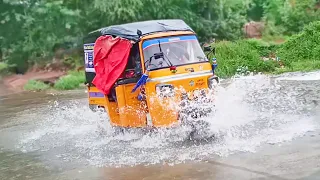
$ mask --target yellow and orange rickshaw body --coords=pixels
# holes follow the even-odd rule
[[[208,60],[199,43],[195,32],[181,20],[155,20],[112,26],[95,31],[89,34],[84,43],[84,47],[86,71],[89,105],[104,107],[110,118],[110,122],[113,126],[129,128],[160,127],[171,127],[180,123],[182,118],[181,114],[187,112],[192,113],[192,108],[186,106],[185,102],[191,102],[196,100],[200,96],[208,97],[208,93],[218,81],[217,77],[214,73],[215,63]],[[93,61],[95,41],[99,36],[108,36],[119,37],[130,40],[133,44],[131,50],[125,73],[131,70],[136,76],[129,78],[119,78],[114,84],[113,89],[109,94],[105,94],[92,83],[95,76],[95,67]],[[136,62],[130,67],[130,62]]]

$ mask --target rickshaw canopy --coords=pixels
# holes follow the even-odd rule
[[[191,27],[186,24],[183,20],[177,19],[166,19],[164,20],[153,20],[136,22],[118,25],[114,25],[102,28],[92,32],[88,34],[90,35],[91,34],[110,35],[124,38],[130,40],[135,41],[139,41],[138,29],[141,33],[141,36],[147,35],[153,33],[161,32],[178,31],[190,31],[194,32]]]

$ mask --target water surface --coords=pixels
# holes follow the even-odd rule
[[[204,130],[206,135],[214,134],[217,138],[209,142],[205,141],[191,142],[186,140],[191,129],[186,127],[149,133],[134,131],[117,135],[109,125],[107,115],[102,112],[93,112],[88,108],[85,90],[70,91],[57,93],[24,93],[5,96],[0,96],[0,179],[131,179],[317,179],[320,175],[320,137],[319,124],[320,111],[319,107],[320,97],[320,71],[315,73],[286,75],[280,77],[254,76],[231,80],[217,90],[214,111],[206,120],[211,125]]]

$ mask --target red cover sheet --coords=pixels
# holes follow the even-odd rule
[[[110,90],[116,81],[122,74],[126,67],[132,45],[130,41],[119,37],[115,38],[111,36],[100,36],[96,41],[94,47],[94,66],[96,74],[95,78],[93,79],[93,83],[99,90],[105,94],[109,94]]]

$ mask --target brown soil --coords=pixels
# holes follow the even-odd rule
[[[51,81],[55,80],[67,73],[60,71],[52,71],[50,72],[27,72],[26,74],[20,75],[13,75],[3,78],[2,82],[0,82],[0,95],[20,92],[24,91],[23,86],[30,80],[50,81]]]
[[[262,32],[264,28],[264,23],[262,22],[256,22],[252,21],[247,23],[243,26],[243,30],[247,38],[261,38],[262,36]]]
[[[277,39],[273,41],[276,42],[274,43],[281,44],[283,43],[287,40],[283,39]]]

